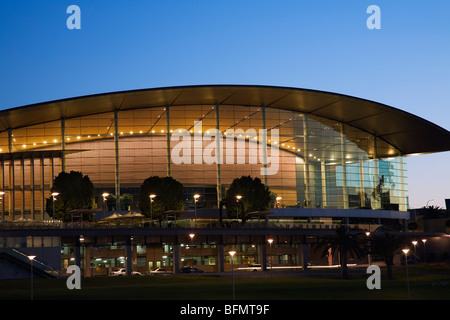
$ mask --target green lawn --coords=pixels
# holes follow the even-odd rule
[[[81,290],[67,290],[65,279],[34,279],[33,283],[35,300],[73,299],[78,300],[226,300],[232,300],[232,279],[228,277],[201,275],[190,276],[172,275],[164,276],[105,277],[81,278]],[[407,286],[404,267],[394,272],[395,280],[387,280],[383,273],[380,290],[369,290],[366,285],[367,276],[363,271],[359,274],[351,274],[351,279],[343,280],[333,276],[327,277],[271,277],[252,278],[235,277],[236,300],[243,300],[358,300],[380,300],[407,299]],[[411,299],[429,299],[433,300],[450,299],[450,273],[432,273],[424,270],[411,268],[409,272]],[[0,300],[30,300],[30,279],[25,280],[6,280],[0,281]]]

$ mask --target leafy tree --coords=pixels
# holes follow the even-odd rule
[[[50,193],[59,192],[53,205],[53,195],[46,199],[46,209],[50,216],[63,221],[70,221],[71,217],[70,211],[77,209],[92,209],[94,206],[94,186],[87,175],[83,175],[81,172],[75,171],[70,171],[70,173],[62,172],[54,179],[52,188]],[[53,207],[55,208],[55,212],[53,212]]]
[[[258,211],[266,211],[270,209],[270,204],[273,196],[268,187],[263,184],[259,178],[252,178],[249,176],[241,176],[243,177],[234,179],[229,188],[227,189],[226,194],[225,203],[227,211],[227,215],[231,217],[238,217],[244,222],[248,219],[251,212]],[[238,202],[236,196],[238,195],[243,196]]]
[[[162,177],[154,176],[146,179],[140,187],[139,202],[139,208],[145,216],[156,218],[161,222],[164,217],[164,212],[171,210],[179,210],[184,209],[185,205],[183,198],[183,185],[179,182],[171,177]],[[150,207],[150,195],[152,194],[156,195],[152,204]]]
[[[391,233],[387,232],[382,234],[371,234],[369,242],[370,248],[372,254],[380,256],[384,261],[386,263],[388,279],[391,280],[392,278],[392,272],[394,257],[397,254],[401,252],[401,250],[406,243],[405,237],[401,235],[395,235]]]
[[[348,272],[347,259],[349,254],[353,258],[359,258],[363,256],[364,252],[362,245],[362,241],[357,237],[360,235],[353,235],[348,232],[346,227],[342,226],[336,230],[336,234],[333,236],[325,238],[322,238],[316,248],[316,251],[321,251],[321,256],[324,257],[328,254],[331,248],[331,254],[334,255],[338,254],[340,264],[341,268],[341,279],[348,279]]]

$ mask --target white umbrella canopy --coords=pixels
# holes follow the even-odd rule
[[[121,217],[123,215],[121,215],[117,213],[113,213],[113,214],[102,219],[100,220],[111,220],[116,219]]]
[[[39,221],[27,218],[28,217],[22,216],[20,218],[13,221],[15,223],[38,223]]]

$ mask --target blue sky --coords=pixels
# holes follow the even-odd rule
[[[430,1],[372,1],[356,0],[334,1],[196,0],[171,1],[117,0],[0,0],[0,109],[58,99],[105,92],[168,86],[206,84],[244,84],[289,86],[342,93],[381,102],[415,114],[450,130],[450,2],[442,0]],[[444,198],[450,198],[450,152],[408,158],[410,207],[421,207],[434,198],[429,204],[445,207]],[[68,6],[73,4],[81,7],[81,30],[69,30],[66,25]],[[370,16],[365,10],[371,4],[378,5],[381,10],[381,30],[369,30],[365,23]]]

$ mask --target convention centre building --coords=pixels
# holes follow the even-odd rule
[[[265,267],[266,255],[271,250],[277,265],[301,265],[306,258],[305,247],[319,232],[329,232],[339,224],[359,224],[362,229],[373,231],[385,221],[406,222],[409,218],[406,156],[450,151],[450,132],[424,119],[396,108],[372,101],[336,93],[286,87],[239,85],[199,85],[145,89],[92,95],[34,104],[0,111],[0,171],[1,211],[0,248],[25,253],[37,250],[37,257],[45,251],[45,262],[56,268],[65,268],[74,261],[85,269],[86,276],[123,266],[145,273],[157,267],[164,267],[174,271],[186,264],[196,265],[208,271],[221,271],[227,266],[227,250],[232,247],[238,250],[236,260],[241,265],[260,263]],[[54,177],[63,172],[78,171],[89,177],[95,188],[96,200],[94,207],[97,222],[114,213],[105,204],[105,194],[115,195],[115,208],[122,208],[120,195],[130,194],[132,199],[123,210],[139,213],[138,199],[140,187],[145,179],[154,176],[171,177],[183,184],[186,210],[174,214],[181,225],[149,225],[139,220],[139,226],[111,225],[107,227],[98,225],[50,223],[45,200],[50,197]],[[258,177],[277,197],[269,212],[255,212],[255,217],[265,223],[223,227],[214,223],[227,189],[234,179],[242,176]],[[202,224],[191,225],[194,206],[196,217]],[[273,247],[265,247],[267,237],[274,237]]]

